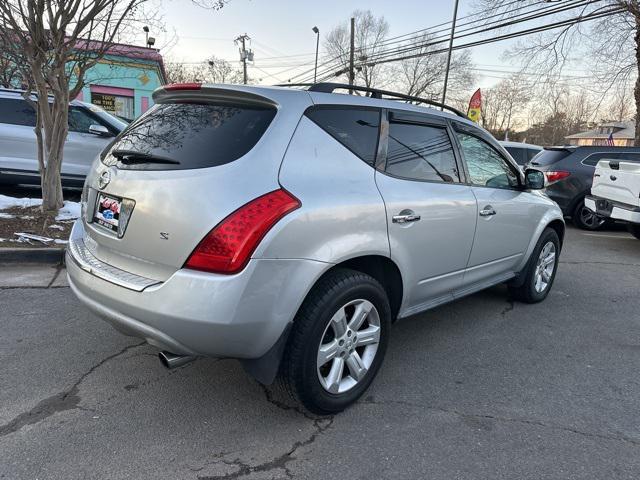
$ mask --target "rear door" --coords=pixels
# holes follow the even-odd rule
[[[449,127],[441,117],[390,111],[387,122],[383,119],[380,162],[376,174],[376,182],[385,202],[391,255],[402,271],[407,293],[405,300],[406,315],[452,298],[452,291],[460,286],[473,241],[477,212],[476,202],[470,187],[463,183],[464,177],[456,158]]]
[[[474,242],[464,279],[465,287],[484,282],[491,282],[501,275],[508,275],[521,260],[531,240],[544,209],[535,202],[531,194],[521,189],[517,167],[507,160],[486,134],[480,130],[466,125],[455,123],[456,138],[463,157],[471,188],[477,201],[477,225]]]

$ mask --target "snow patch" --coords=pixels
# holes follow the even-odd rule
[[[65,201],[63,207],[59,211],[56,217],[56,221],[67,220],[74,220],[80,217],[81,213],[81,207],[79,202]]]
[[[0,212],[0,219],[9,219],[14,218],[14,215],[8,214],[9,213],[4,213]]]
[[[64,230],[64,227],[60,225],[54,224],[50,225],[49,224],[48,228],[59,230]]]
[[[4,195],[0,195],[0,210],[16,207],[20,207],[24,208],[34,206],[38,206],[42,204],[42,199],[34,198],[20,198],[12,197]]]

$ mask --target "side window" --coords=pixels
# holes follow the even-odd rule
[[[543,150],[529,149],[527,151],[527,156],[526,163],[529,163],[536,155],[542,151]]]
[[[20,99],[0,99],[0,123],[12,124],[17,125],[35,127],[36,121],[36,114],[32,107],[24,100]]]
[[[308,117],[343,145],[367,163],[373,166],[375,162],[380,122],[380,111],[376,109],[359,109],[351,107],[334,106],[324,107],[314,107],[306,113]]]
[[[388,147],[386,167],[386,172],[392,175],[409,179],[444,182],[459,182],[460,180],[453,150],[446,128],[433,126],[392,122],[389,126]]]
[[[69,131],[76,132],[85,133],[89,133],[89,125],[100,124],[98,121],[89,115],[82,109],[78,107],[73,106],[70,107],[68,117]]]
[[[527,161],[526,156],[526,152],[524,148],[516,147],[505,147],[505,148],[515,161],[520,165],[524,165]]]
[[[491,145],[477,137],[461,132],[457,132],[457,137],[461,145],[462,152],[468,168],[471,184],[496,188],[513,188],[519,185],[518,178],[516,174],[508,163]]]

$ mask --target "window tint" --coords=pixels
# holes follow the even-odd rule
[[[380,112],[376,109],[355,109],[351,107],[335,107],[317,107],[308,111],[306,115],[348,149],[370,165],[374,166],[379,132]]]
[[[510,154],[517,164],[522,165],[526,164],[527,160],[526,151],[524,148],[507,146],[505,148],[509,154]]]
[[[405,178],[411,179],[446,182],[460,182],[452,146],[446,128],[422,125],[399,123],[391,123],[389,127],[389,134],[386,170],[389,174]]]
[[[457,134],[470,176],[471,183],[478,185],[499,188],[509,188],[516,187],[519,185],[517,176],[505,159],[492,147],[484,141],[474,136],[459,132]]]
[[[35,112],[29,104],[25,100],[15,99],[8,99],[0,99],[0,123],[4,123],[18,125],[34,127],[36,123],[36,116]]]
[[[69,112],[68,121],[69,127],[69,131],[85,133],[89,133],[89,125],[101,124],[97,120],[88,115],[84,110],[78,107],[70,107]]]
[[[528,149],[527,150],[527,155],[526,162],[524,163],[529,163],[538,153],[542,151],[537,149],[530,148]]]
[[[103,163],[125,169],[150,170],[174,170],[212,167],[229,163],[243,156],[251,150],[263,135],[276,113],[274,108],[242,105],[218,104],[165,103],[157,104],[144,115],[128,126],[103,158]],[[117,151],[127,151],[160,158],[161,162],[121,162],[111,154]]]
[[[572,152],[571,150],[559,149],[543,149],[532,158],[531,164],[537,166],[545,166],[553,164],[569,156]]]

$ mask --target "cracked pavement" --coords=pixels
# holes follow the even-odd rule
[[[546,302],[534,306],[508,301],[505,288],[500,286],[398,323],[393,329],[387,357],[379,376],[357,405],[334,417],[315,417],[278,398],[246,376],[236,360],[203,359],[169,372],[160,365],[154,348],[119,333],[84,309],[64,284],[64,273],[46,266],[20,270],[0,265],[0,362],[0,479],[204,479],[427,478],[640,479],[640,243],[622,231],[587,234],[570,228],[554,288]]]

